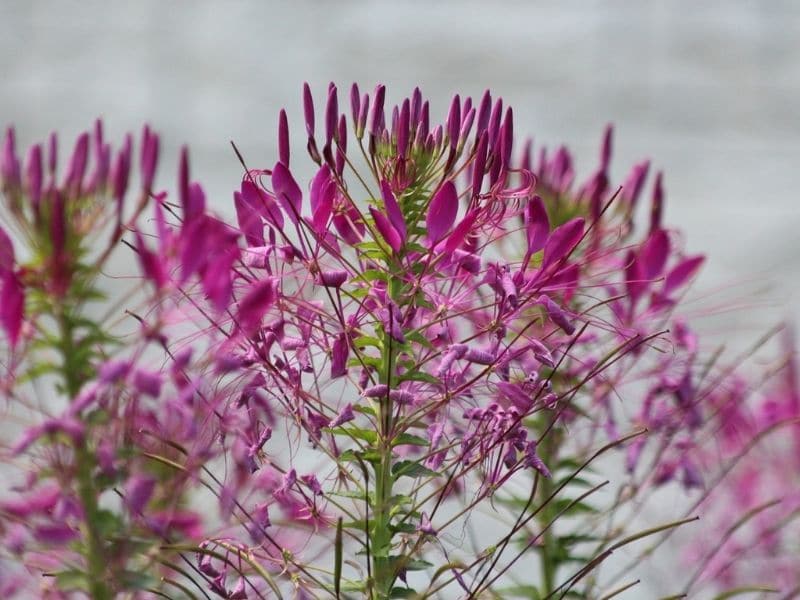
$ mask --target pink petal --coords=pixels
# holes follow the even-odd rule
[[[135,515],[140,514],[145,507],[152,496],[155,488],[156,481],[152,476],[134,475],[127,481],[126,490],[125,501],[129,511]]]
[[[477,196],[480,192],[482,185],[487,158],[488,146],[488,133],[484,131],[480,136],[473,164],[472,183],[472,195]]]
[[[441,187],[433,197],[428,208],[428,213],[426,219],[427,231],[428,239],[434,244],[438,242],[446,235],[453,225],[457,215],[458,207],[458,195],[454,183],[448,180]]]
[[[315,119],[313,99],[309,84],[304,82],[303,91],[303,97],[304,115],[306,130],[309,137],[310,138],[314,137]]]
[[[535,196],[529,201],[525,212],[526,230],[529,254],[534,254],[544,247],[550,232],[550,225],[548,216],[541,197]]]
[[[240,192],[234,190],[234,203],[238,224],[240,229],[245,236],[248,246],[253,247],[261,247],[265,245],[265,241],[263,233],[264,228],[260,216],[255,208],[246,201]]]
[[[684,260],[676,266],[667,274],[664,286],[664,294],[666,295],[685,284],[690,279],[694,276],[706,258],[702,255],[698,255]]]
[[[653,231],[660,228],[663,209],[664,197],[663,178],[663,174],[660,170],[656,176],[653,191],[650,220],[650,230]]]
[[[448,238],[445,245],[445,252],[452,253],[459,249],[466,238],[471,231],[479,213],[478,209],[473,209],[466,214],[464,218],[454,229],[452,233]]]
[[[641,266],[642,274],[645,279],[652,280],[660,276],[663,270],[669,255],[670,247],[669,235],[662,229],[658,229],[652,233],[641,249],[639,255],[638,260]]]
[[[554,230],[549,237],[544,247],[544,254],[541,269],[543,271],[553,264],[568,256],[581,240],[584,232],[584,221],[582,217],[577,217],[560,226]]]
[[[9,270],[1,274],[3,279],[0,279],[0,323],[4,329],[13,349],[16,346],[21,329],[24,316],[25,293],[22,283],[13,272]]]
[[[260,325],[263,316],[275,302],[277,298],[276,282],[271,278],[259,281],[252,285],[249,291],[239,303],[238,308],[238,318],[239,326],[246,335],[251,335],[256,332]]]
[[[163,260],[150,250],[148,249],[140,232],[135,231],[137,255],[144,277],[149,280],[155,285],[157,289],[161,289],[166,285],[168,278],[164,269],[164,264]]]
[[[302,192],[288,168],[283,163],[279,162],[273,167],[271,182],[277,199],[283,210],[292,222],[297,224],[301,212]]]
[[[288,121],[286,113],[282,108],[279,114],[278,137],[278,141],[279,157],[280,163],[289,168],[289,163],[290,155],[289,136]]]
[[[405,242],[407,231],[404,217],[394,194],[388,181],[382,179],[381,184],[381,189],[382,197],[386,211],[386,215],[394,228]]]
[[[264,219],[277,228],[282,229],[284,225],[284,221],[283,214],[273,198],[254,183],[248,179],[244,179],[241,185],[241,193],[244,201],[258,211]]]
[[[376,228],[383,238],[386,243],[391,247],[394,252],[399,252],[403,245],[403,242],[399,234],[389,221],[385,215],[370,205],[369,210],[373,218],[374,222]]]
[[[343,376],[347,373],[347,361],[349,350],[349,345],[347,337],[345,333],[341,333],[337,337],[333,344],[331,362],[331,378],[335,378]]]
[[[11,239],[2,227],[0,227],[0,275],[4,274],[4,273],[13,269],[15,258],[14,248]]]

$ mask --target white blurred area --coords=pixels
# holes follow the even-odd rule
[[[738,306],[744,309],[709,320],[706,330],[736,344],[754,341],[765,328],[787,316],[800,323],[800,51],[800,1],[683,0],[460,2],[237,2],[138,0],[134,2],[4,0],[0,5],[0,125],[15,123],[20,146],[45,137],[53,128],[63,133],[62,152],[100,115],[114,140],[148,122],[163,135],[159,187],[172,188],[179,145],[191,146],[193,176],[203,182],[217,210],[230,214],[230,197],[242,174],[228,141],[234,140],[252,166],[270,166],[275,162],[277,110],[286,106],[294,132],[293,165],[303,163],[302,82],[311,82],[320,110],[328,81],[339,83],[341,107],[348,107],[348,89],[353,80],[370,93],[377,81],[387,85],[389,100],[398,100],[418,85],[432,102],[432,115],[443,118],[453,93],[477,96],[487,87],[515,108],[515,131],[533,135],[537,144],[567,143],[577,154],[579,171],[586,175],[596,164],[600,136],[607,121],[616,123],[614,174],[620,181],[633,161],[649,156],[666,174],[666,223],[684,230],[688,250],[710,256],[692,307],[699,314]],[[675,574],[659,568],[666,582]]]

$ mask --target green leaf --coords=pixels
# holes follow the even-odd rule
[[[553,502],[551,506],[554,513],[558,514],[569,507],[566,514],[592,513],[596,513],[597,509],[589,504],[584,502],[576,502],[573,504],[573,500],[568,498],[563,498]]]
[[[415,589],[409,588],[397,587],[393,587],[390,592],[390,598],[412,598],[417,597],[418,593]]]
[[[399,381],[415,381],[436,384],[442,383],[439,379],[425,372],[414,370],[410,370],[398,376]]]
[[[345,436],[354,439],[362,440],[370,444],[375,444],[377,441],[377,433],[373,430],[369,430],[353,427],[338,427],[331,429],[327,427],[322,430],[336,435]]]
[[[755,593],[777,593],[780,591],[773,588],[762,586],[745,586],[729,590],[719,595],[715,596],[713,600],[723,600],[744,594]]]
[[[97,529],[103,538],[114,538],[123,530],[123,523],[119,516],[108,510],[101,509],[97,511],[93,520],[93,524]]]
[[[384,281],[388,281],[390,277],[389,273],[381,270],[373,269],[368,269],[363,271],[360,275],[361,278],[369,281],[380,280]]]
[[[413,478],[422,477],[431,477],[439,475],[439,473],[428,468],[416,461],[408,460],[404,460],[393,465],[392,470],[392,474],[395,480],[405,476]]]
[[[521,597],[530,600],[540,600],[542,596],[537,588],[532,585],[521,585],[517,585],[508,587],[498,590],[502,598],[513,597]]]
[[[392,446],[409,445],[413,445],[425,447],[429,446],[429,440],[416,435],[406,433],[402,433],[395,438],[392,442]]]
[[[407,555],[393,555],[388,557],[395,568],[402,568],[408,571],[419,571],[428,569],[434,566],[433,564],[422,559],[416,559],[412,558]]]
[[[405,334],[407,339],[412,342],[416,343],[428,349],[432,349],[434,348],[431,342],[418,330],[414,330]]]
[[[377,338],[370,336],[364,336],[356,337],[352,342],[353,346],[358,348],[370,346],[382,350],[383,348],[383,343]]]
[[[398,533],[402,533],[411,534],[416,532],[416,527],[412,524],[407,522],[403,522],[396,525],[390,524],[388,529],[394,534]]]
[[[55,575],[58,588],[64,591],[71,591],[80,590],[88,593],[90,587],[87,574],[78,570],[61,571]]]

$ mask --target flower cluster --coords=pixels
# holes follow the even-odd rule
[[[659,172],[652,187],[648,228],[639,236],[634,212],[644,192],[649,163],[636,164],[621,188],[610,184],[612,130],[605,131],[597,170],[578,186],[569,151],[514,147],[513,111],[487,92],[479,99],[454,97],[442,124],[431,120],[431,108],[418,89],[390,109],[383,85],[368,95],[352,85],[349,110],[341,111],[337,86],[328,86],[320,129],[310,86],[302,91],[307,151],[315,172],[306,185],[299,183],[285,110],[278,119],[278,162],[252,166],[239,154],[243,177],[234,195],[235,227],[210,213],[202,186],[191,178],[188,149],[181,153],[176,202],[153,188],[160,140],[145,127],[140,151],[141,193],[128,219],[124,204],[133,154],[131,137],[114,156],[99,126],[79,138],[63,183],[57,183],[55,137],[46,152],[34,145],[22,169],[10,130],[2,154],[2,185],[17,232],[0,231],[1,324],[10,343],[4,385],[12,409],[21,419],[37,389],[54,389],[39,418],[8,446],[8,457],[24,471],[0,506],[6,561],[42,575],[53,597],[78,591],[103,599],[128,591],[138,596],[299,597],[411,597],[537,594],[598,593],[596,579],[581,581],[616,548],[641,538],[607,517],[608,535],[592,535],[587,520],[562,524],[562,516],[588,513],[594,521],[605,514],[592,494],[605,485],[591,463],[616,448],[625,451],[628,499],[678,478],[688,490],[702,486],[706,459],[698,440],[734,403],[704,383],[698,342],[679,312],[681,298],[704,258],[683,252],[678,235],[663,224],[664,186]],[[133,333],[95,317],[91,304],[103,298],[102,267],[120,240],[138,261],[138,305],[125,308]],[[0,584],[7,597],[41,584],[13,568]],[[538,556],[540,578],[513,570],[520,557]],[[503,528],[474,526],[471,516],[487,509]],[[25,256],[17,257],[12,238],[24,240]],[[569,571],[589,551],[581,571]],[[93,151],[94,175],[85,177]]]

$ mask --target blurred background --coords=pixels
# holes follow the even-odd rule
[[[203,181],[217,210],[230,214],[231,194],[242,174],[228,141],[234,140],[252,167],[275,163],[277,113],[285,106],[296,137],[295,156],[304,148],[301,84],[309,80],[321,106],[328,81],[338,82],[342,104],[353,80],[368,92],[379,82],[387,84],[389,100],[398,100],[418,85],[430,100],[435,117],[445,116],[452,93],[477,96],[487,87],[515,108],[516,132],[533,135],[537,144],[567,143],[577,154],[579,171],[585,175],[596,165],[601,130],[609,120],[616,125],[613,174],[621,180],[632,162],[647,156],[666,173],[666,223],[683,229],[689,252],[706,252],[710,258],[695,293],[697,313],[717,313],[705,326],[733,345],[753,341],[764,328],[786,317],[800,322],[800,196],[796,179],[800,164],[800,2],[727,0],[516,2],[443,1],[435,2],[164,2],[160,0],[59,2],[4,0],[0,7],[0,124],[16,123],[20,147],[57,129],[70,139],[103,115],[109,135],[117,140],[146,121],[163,134],[160,186],[172,188],[179,145],[186,143],[192,148],[193,176]]]

